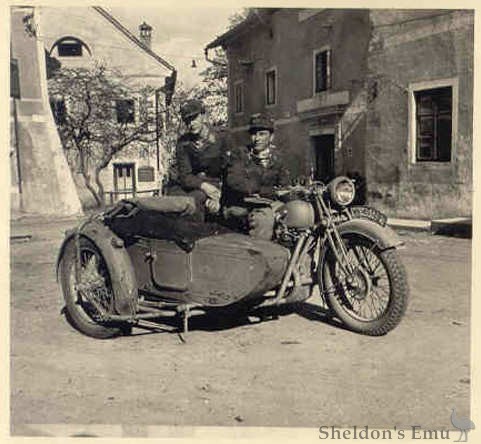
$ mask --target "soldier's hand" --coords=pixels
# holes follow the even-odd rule
[[[210,199],[219,201],[221,196],[221,191],[215,186],[207,182],[203,182],[201,185],[201,189],[207,196]]]
[[[209,199],[207,199],[205,203],[205,206],[209,213],[214,214],[218,213],[220,209],[220,204],[219,200]]]

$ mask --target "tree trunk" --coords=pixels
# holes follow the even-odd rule
[[[88,173],[87,174],[83,168],[81,173],[84,179],[84,182],[86,187],[90,192],[94,198],[97,205],[97,206],[101,207],[103,204],[103,200],[99,197],[102,196],[103,198],[103,193],[99,195],[91,183],[90,176]]]
[[[91,178],[87,170],[87,168],[83,151],[80,148],[79,150],[80,170],[86,187],[92,195],[93,196],[96,203],[98,207],[102,206],[102,201],[99,197],[99,195],[91,183]]]
[[[98,165],[95,169],[95,175],[94,173],[95,180],[98,190],[98,194],[100,198],[101,204],[99,204],[103,207],[105,207],[105,201],[104,188],[102,183],[100,179],[100,173],[103,167],[99,166]]]

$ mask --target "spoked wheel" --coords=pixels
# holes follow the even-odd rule
[[[408,301],[408,287],[405,269],[395,249],[380,251],[376,244],[369,239],[351,234],[344,234],[343,239],[346,249],[346,254],[350,267],[342,266],[332,251],[328,251],[322,272],[323,274],[324,289],[329,306],[349,329],[361,333],[374,336],[384,335],[397,326],[405,313]]]
[[[68,243],[65,249],[60,266],[62,288],[65,302],[65,310],[67,319],[72,326],[86,335],[100,339],[107,339],[130,331],[130,324],[108,323],[104,315],[114,313],[113,309],[114,297],[110,278],[106,264],[98,249],[91,241],[82,237],[80,243],[79,282],[77,282],[75,265],[76,257],[76,248],[73,240]]]

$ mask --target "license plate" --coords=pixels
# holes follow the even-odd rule
[[[382,213],[378,210],[374,208],[366,206],[355,206],[350,208],[351,213],[354,218],[361,218],[370,220],[382,226],[386,226],[387,222],[387,216]]]

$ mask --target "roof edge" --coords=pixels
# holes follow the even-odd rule
[[[91,7],[101,15],[130,40],[134,43],[150,56],[156,60],[160,64],[166,68],[172,71],[176,71],[175,67],[168,62],[157,54],[143,43],[131,32],[123,25],[112,15],[102,7],[94,6]]]
[[[241,22],[234,27],[228,30],[224,33],[219,36],[207,45],[206,44],[205,51],[216,47],[221,46],[228,41],[236,38],[240,34],[245,31],[249,27],[253,27],[264,24],[262,19],[258,13],[252,13]],[[281,8],[257,8],[256,10],[272,14]]]

